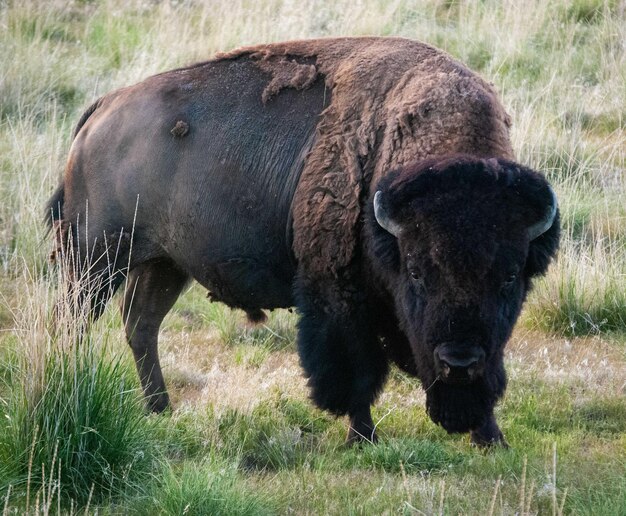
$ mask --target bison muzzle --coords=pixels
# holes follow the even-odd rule
[[[559,245],[559,217],[555,195],[542,175],[515,163],[509,136],[510,121],[491,86],[445,53],[422,43],[398,38],[342,38],[270,44],[244,48],[189,67],[166,72],[101,97],[78,122],[63,181],[47,205],[47,216],[56,232],[57,251],[77,256],[70,277],[90,279],[81,299],[96,318],[114,292],[126,280],[122,309],[126,332],[150,410],[159,412],[170,404],[156,351],[159,326],[188,281],[194,278],[208,290],[212,299],[245,311],[252,320],[263,320],[262,310],[295,306],[298,312],[298,353],[317,406],[350,419],[349,441],[376,440],[370,408],[382,388],[391,362],[422,380],[429,416],[450,432],[470,432],[473,443],[484,445],[504,441],[492,411],[505,390],[504,349],[534,277],[544,274]]]

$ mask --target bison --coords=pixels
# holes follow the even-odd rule
[[[515,162],[509,136],[510,120],[490,85],[439,49],[409,39],[364,37],[297,41],[249,47],[218,55],[209,61],[155,75],[138,84],[109,93],[95,102],[78,122],[62,182],[46,207],[56,234],[57,249],[77,256],[74,275],[88,276],[90,288],[81,297],[95,318],[121,283],[127,281],[122,307],[126,332],[150,410],[160,412],[170,404],[156,351],[160,324],[190,278],[201,283],[212,299],[245,311],[252,321],[263,320],[263,310],[295,306],[299,315],[297,348],[316,405],[336,415],[349,415],[348,441],[376,440],[370,408],[384,384],[391,361],[422,381],[429,417],[450,432],[470,432],[474,444],[506,443],[494,417],[494,407],[507,385],[502,355],[533,278],[544,274],[559,245],[559,217],[555,195],[543,176]]]

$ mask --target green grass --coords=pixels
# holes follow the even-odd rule
[[[182,514],[195,516],[220,514],[250,516],[275,514],[275,509],[262,493],[255,492],[250,488],[245,488],[241,481],[237,482],[237,471],[230,465],[217,458],[212,457],[198,462],[185,462],[179,465],[167,467],[149,487],[144,496],[138,498],[130,508],[131,513],[141,515],[169,515]]]
[[[96,512],[108,514],[420,514],[553,514],[605,514],[626,514],[626,354],[626,138],[625,13],[618,0],[561,0],[520,2],[431,0],[304,2],[288,0],[190,2],[52,1],[0,2],[0,453],[0,506],[7,514],[63,512]],[[537,281],[507,353],[509,388],[496,413],[511,448],[484,452],[470,447],[468,436],[451,436],[428,420],[420,383],[394,370],[373,414],[381,440],[378,446],[345,447],[346,423],[311,406],[295,352],[295,314],[276,310],[263,325],[249,326],[241,313],[207,301],[204,289],[191,286],[165,321],[161,342],[164,371],[176,409],[170,414],[146,417],[116,308],[112,305],[80,347],[75,346],[71,321],[63,337],[49,323],[56,274],[46,266],[51,244],[41,224],[41,209],[64,167],[73,127],[84,108],[100,95],[160,71],[197,61],[240,45],[299,38],[365,34],[394,35],[423,40],[444,49],[494,82],[513,121],[512,139],[519,161],[546,173],[558,195],[563,225],[562,251],[546,278]]]
[[[81,343],[86,349],[74,348],[68,351],[54,349],[47,353],[41,363],[17,363],[4,376],[6,384],[22,386],[10,390],[0,411],[4,423],[0,431],[0,491],[5,494],[11,485],[13,501],[19,500],[28,508],[36,495],[56,505],[58,497],[65,507],[71,502],[83,506],[90,500],[96,504],[135,488],[148,477],[156,449],[152,438],[153,422],[145,417],[143,405],[134,372],[128,368],[128,364],[87,340]],[[29,490],[33,497],[29,500]]]
[[[429,474],[435,472],[446,471],[462,460],[462,454],[452,452],[440,443],[429,440],[405,439],[389,439],[376,446],[367,446],[355,447],[350,454],[344,456],[344,461],[342,465],[345,468],[361,468],[367,470],[375,469],[390,472],[399,473],[403,471],[410,474]]]
[[[554,333],[569,336],[618,333],[623,332],[626,325],[626,244],[622,239],[602,238],[597,231],[592,231],[588,242],[566,241],[561,250],[559,260],[550,271],[547,279],[540,282],[534,293],[525,315],[525,321],[527,325]]]

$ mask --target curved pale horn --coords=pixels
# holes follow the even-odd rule
[[[528,228],[528,232],[529,240],[532,241],[547,231],[553,225],[557,210],[557,200],[554,191],[549,187],[551,198],[551,202],[544,217],[538,222]]]
[[[382,205],[382,195],[383,195],[381,191],[377,191],[374,197],[374,207],[375,217],[379,225],[384,229],[397,238],[401,234],[402,230],[401,226],[396,222],[389,218],[384,209]]]

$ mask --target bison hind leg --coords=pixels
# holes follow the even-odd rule
[[[174,304],[188,280],[188,276],[183,272],[169,259],[156,259],[141,264],[130,271],[122,306],[122,312],[127,340],[132,350],[148,408],[152,412],[161,412],[169,406],[169,399],[161,369],[158,353],[158,332],[164,318]]]

